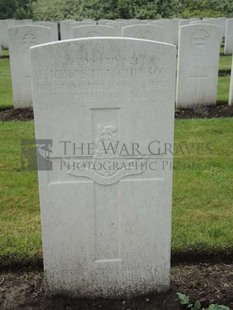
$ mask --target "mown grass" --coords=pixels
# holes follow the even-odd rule
[[[3,49],[2,50],[1,54],[2,52],[2,56],[9,56],[9,50]]]
[[[11,81],[10,66],[9,59],[0,59],[0,108],[6,107],[13,106],[13,102],[12,87]]]
[[[227,76],[223,77],[219,77],[218,81],[218,85],[217,100],[219,102],[228,102],[229,95],[230,81],[230,76]]]
[[[214,249],[228,249],[233,247],[233,193],[232,189],[233,179],[233,123],[232,119],[210,119],[208,120],[191,120],[187,121],[183,120],[176,121],[175,141],[179,143],[199,143],[203,146],[199,161],[197,156],[192,159],[187,159],[187,154],[183,156],[177,153],[175,160],[174,181],[173,222],[172,248],[176,251],[180,251],[193,250],[207,252]],[[208,142],[208,149],[204,148]],[[194,150],[190,156],[194,155]]]
[[[219,66],[219,71],[231,71],[232,60],[232,56],[222,56],[220,57]]]
[[[176,151],[174,169],[173,221],[172,232],[172,249],[174,253],[191,251],[195,254],[198,250],[208,254],[220,250],[233,250],[233,193],[232,189],[233,179],[233,124],[232,119],[209,119],[207,120],[177,120],[175,124],[175,141]],[[21,139],[30,139],[34,137],[34,122],[6,122],[0,124],[0,153],[1,157],[0,170],[0,266],[18,263],[32,262],[42,258],[41,247],[41,235],[37,176],[36,172],[24,172],[20,170],[21,164],[21,155],[20,151]],[[185,144],[190,148],[194,142],[194,146],[190,155],[185,149]],[[201,156],[198,156],[197,146],[199,142],[201,146]]]
[[[37,181],[37,176],[36,172],[21,172],[21,154],[20,152],[22,139],[34,139],[33,122],[9,122],[0,124],[0,153],[2,159],[0,163],[0,240],[0,264],[5,265],[12,262],[33,261],[37,255],[41,257],[41,241],[40,222],[38,196]]]

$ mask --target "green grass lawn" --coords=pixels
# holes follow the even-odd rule
[[[13,99],[12,90],[11,79],[10,68],[9,59],[0,59],[0,108],[5,107],[13,106]]]
[[[220,57],[219,66],[219,71],[223,71],[227,70],[231,71],[232,60],[232,56],[222,56]]]
[[[2,51],[2,55],[5,56],[9,56],[9,50],[7,50],[3,49]]]
[[[227,77],[219,77],[218,82],[218,88],[217,101],[220,102],[228,102],[229,94],[230,81],[230,77],[226,76]]]
[[[201,251],[207,253],[222,250],[233,250],[233,193],[232,189],[233,179],[233,119],[209,119],[207,120],[177,120],[175,126],[175,146],[186,145],[191,146],[194,142],[194,148],[191,155],[184,155],[177,149],[174,166],[173,224],[172,235],[172,248],[174,252]],[[1,156],[0,171],[0,266],[18,262],[32,262],[42,257],[41,250],[41,235],[37,176],[36,172],[24,172],[20,170],[21,164],[21,156],[20,151],[21,139],[30,139],[34,137],[34,122],[6,122],[0,124],[0,152]],[[201,145],[202,150],[208,142],[211,151],[205,149],[198,160],[197,153],[197,142]]]

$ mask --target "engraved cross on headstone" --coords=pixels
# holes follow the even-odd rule
[[[121,253],[121,183],[123,178],[130,175],[138,175],[145,172],[145,165],[147,160],[147,156],[133,159],[138,163],[139,169],[137,170],[131,167],[130,171],[118,169],[123,164],[132,164],[132,158],[124,157],[120,157],[117,148],[118,143],[122,143],[120,140],[120,108],[90,108],[92,123],[92,134],[94,147],[93,166],[93,170],[88,170],[77,171],[69,170],[68,174],[78,177],[86,177],[93,180],[93,197],[94,213],[95,263],[122,262]],[[110,238],[112,242],[106,248],[106,241]],[[117,168],[118,163],[119,167]]]
[[[189,78],[194,80],[195,86],[194,85],[195,89],[195,97],[197,102],[200,96],[200,91],[203,87],[202,86],[202,82],[208,78],[206,74],[205,76],[202,72],[202,70],[200,66],[198,66],[197,73],[195,74],[190,76]]]

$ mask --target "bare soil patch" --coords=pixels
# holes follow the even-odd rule
[[[33,110],[31,109],[22,109],[6,108],[2,108],[4,109],[0,109],[0,121],[30,121],[34,119]]]
[[[215,106],[204,107],[202,106],[192,109],[176,109],[175,116],[177,119],[208,118],[233,117],[233,106],[229,106],[225,104],[219,104]],[[5,109],[0,109],[0,121],[30,121],[34,119],[33,110],[31,109],[23,109],[3,108]]]
[[[5,310],[17,310],[21,309],[26,310],[96,310],[98,309],[105,310],[179,310],[184,309],[177,300],[176,293],[181,292],[190,296],[190,301],[200,300],[203,306],[207,308],[211,304],[222,304],[227,306],[233,310],[233,264],[207,264],[189,265],[179,265],[172,267],[171,286],[171,290],[165,294],[143,296],[132,299],[111,300],[99,299],[72,299],[61,296],[50,298],[45,295],[43,280],[43,271],[28,271],[22,270],[16,273],[4,273],[0,274],[0,309]]]

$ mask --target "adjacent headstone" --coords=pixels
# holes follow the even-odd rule
[[[41,148],[38,146],[38,166],[42,164],[40,155],[52,141],[52,153],[42,158],[48,162],[47,171],[39,171],[40,195],[42,223],[44,266],[48,293],[53,294],[59,293],[74,296],[101,297],[119,297],[168,290],[170,281],[171,212],[172,190],[172,173],[170,168],[165,168],[168,162],[159,155],[157,146],[166,143],[173,145],[176,56],[175,46],[151,41],[125,38],[85,38],[31,48],[31,57],[35,122],[37,144],[41,142]],[[169,159],[173,156],[168,152]]]
[[[90,19],[85,19],[81,20],[81,22],[86,23],[91,23],[96,24],[96,20]]]
[[[51,41],[51,31],[49,28],[41,26],[29,26],[25,26],[13,27],[9,29],[9,50],[12,82],[13,92],[14,108],[21,108],[32,107],[31,75],[30,66],[30,61],[29,48],[35,45],[46,43]]]
[[[1,46],[4,48],[8,48],[9,46],[8,29],[8,20],[0,20],[0,36]]]
[[[179,27],[186,25],[189,25],[190,24],[190,20],[188,19],[183,19],[179,21]]]
[[[51,29],[51,41],[58,41],[58,24],[54,22],[42,21],[38,21],[34,22],[35,25],[39,25],[47,27]]]
[[[142,20],[136,19],[129,19],[128,22],[129,25],[135,25],[142,24],[146,24],[146,22]]]
[[[226,55],[232,55],[233,53],[233,17],[232,19],[228,19],[226,23],[226,34],[225,38],[224,53]]]
[[[195,21],[199,21],[200,23],[200,19],[198,18],[191,18],[189,19],[180,19],[179,22],[179,26],[189,25],[191,22]]]
[[[68,29],[69,39],[72,39],[73,37],[73,28],[81,26],[96,26],[96,22],[87,20],[88,21],[78,21],[70,23]]]
[[[130,24],[127,20],[121,21],[121,20],[119,21],[115,21],[107,23],[106,26],[116,27],[116,28],[120,30],[120,33],[123,26],[124,27],[130,25]]]
[[[180,20],[176,19],[160,19],[150,23],[148,24],[152,25],[156,25],[164,27],[164,39],[166,43],[169,43],[177,45],[178,43],[179,24]]]
[[[194,25],[199,26],[197,25],[202,26],[200,25],[214,26],[218,27],[220,29],[220,33],[221,32],[221,28],[220,26],[213,23],[214,24],[210,24],[210,22],[208,20],[196,21],[197,20],[193,21],[189,24],[192,25]],[[221,35],[219,39],[219,43],[221,46],[222,42],[222,38],[223,40],[222,34],[222,32]]]
[[[221,31],[219,27],[205,24],[197,24],[180,27],[180,32],[178,54],[178,65],[177,88],[177,98],[176,103],[178,108],[188,108],[200,105],[212,105],[216,104],[219,59],[220,47]]]
[[[69,27],[71,23],[75,22],[75,20],[62,20],[64,21],[60,21],[60,34],[61,40],[66,40],[71,38],[70,32],[70,28]]]
[[[146,25],[140,24],[142,25],[136,25],[123,27],[122,30],[122,36],[127,37],[137,38],[142,39],[152,40],[157,41],[164,42],[164,27],[162,27],[154,25]]]
[[[227,18],[225,17],[220,17],[216,18],[204,18],[204,22],[207,21],[207,23],[215,25],[220,27],[221,29],[222,38],[223,37],[225,37],[226,26]]]
[[[85,26],[72,27],[73,38],[93,37],[112,37],[117,36],[117,32],[115,28],[113,27],[106,26],[102,25],[93,25],[95,26],[89,25],[85,25]]]
[[[226,18],[221,19],[219,18],[207,18],[200,21],[196,20],[190,22],[190,24],[197,24],[202,23],[200,24],[214,25],[220,27],[221,31],[221,36],[222,38],[225,37]]]
[[[104,25],[112,21],[113,20],[105,19],[99,19],[96,23],[99,25]]]

